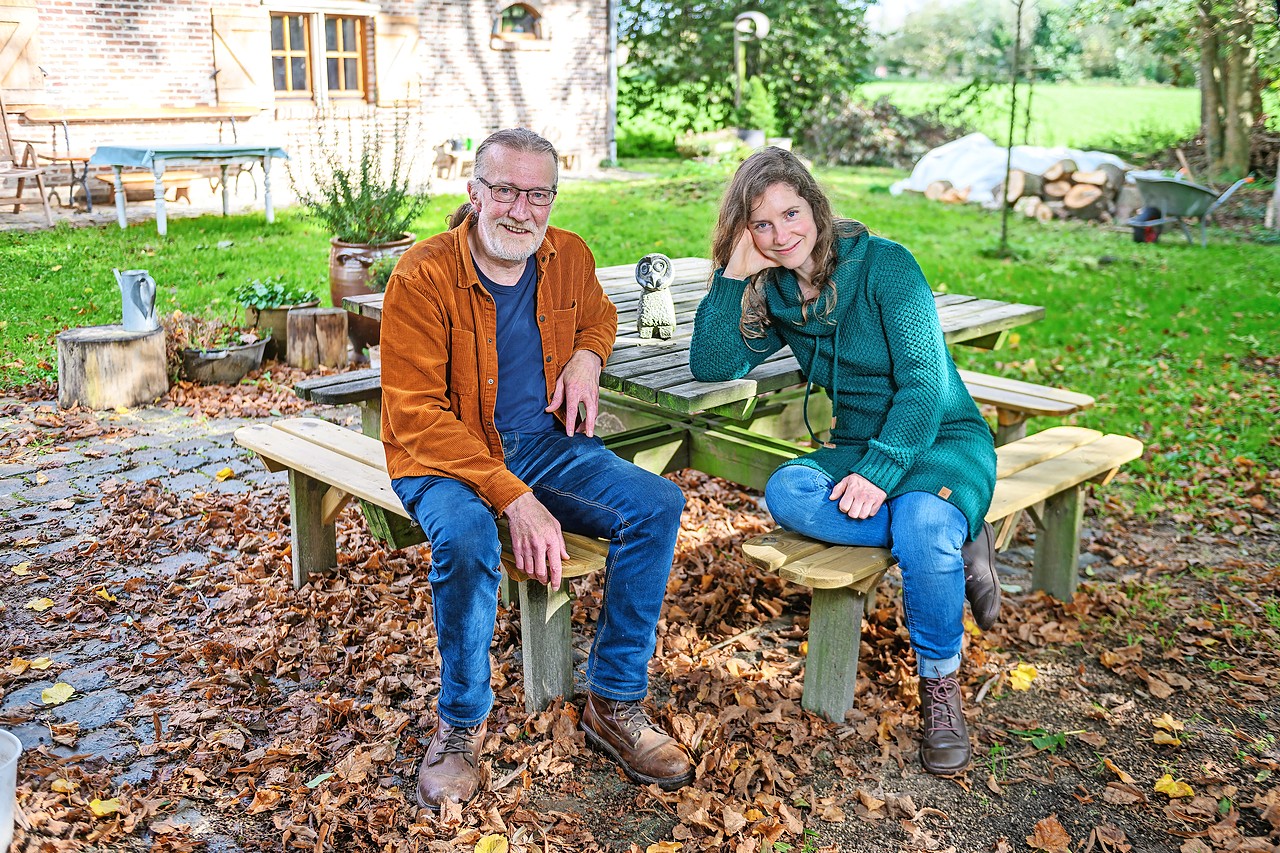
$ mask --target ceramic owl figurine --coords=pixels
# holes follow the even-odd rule
[[[641,339],[669,339],[675,334],[676,314],[669,286],[674,279],[674,271],[670,258],[660,253],[651,253],[642,258],[636,266],[635,277],[641,288],[637,317],[637,331]]]

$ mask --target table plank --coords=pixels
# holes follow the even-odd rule
[[[633,263],[597,268],[597,276],[619,313],[619,333],[612,355],[601,374],[601,386],[681,414],[693,414],[718,406],[739,404],[761,394],[797,385],[803,381],[798,363],[786,347],[739,380],[712,383],[695,381],[688,367],[688,350],[697,306],[707,289],[712,264],[706,258],[673,258],[675,279],[670,287],[677,312],[677,333],[670,341],[641,341],[635,330],[635,313],[639,300],[639,288],[635,282]],[[944,338],[949,345],[993,339],[996,334],[1043,318],[1044,307],[979,298],[956,293],[935,293]],[[381,320],[382,294],[344,298],[343,305],[349,311]]]

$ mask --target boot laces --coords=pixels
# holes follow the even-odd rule
[[[439,753],[441,757],[450,754],[463,754],[470,763],[473,746],[473,741],[479,730],[479,725],[471,727],[451,727],[445,735],[444,743]]]
[[[930,701],[929,718],[927,722],[927,734],[931,735],[939,731],[946,731],[959,735],[960,729],[952,702],[960,693],[960,685],[956,678],[950,676],[937,679],[926,679],[926,688]]]
[[[637,738],[644,730],[656,728],[640,701],[633,702],[618,702],[614,709],[614,716],[632,739]]]

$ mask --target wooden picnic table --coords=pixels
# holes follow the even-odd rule
[[[786,346],[742,379],[728,382],[700,382],[694,379],[688,366],[688,348],[697,306],[706,292],[712,264],[706,258],[688,257],[673,260],[675,278],[671,288],[677,314],[677,333],[670,341],[641,340],[635,329],[635,313],[640,293],[631,264],[602,267],[596,271],[601,284],[619,310],[618,340],[601,376],[601,386],[680,416],[709,411],[741,419],[748,416],[761,395],[803,383],[800,367]],[[937,292],[935,299],[946,342],[993,349],[1000,345],[1010,329],[1043,318],[1044,307]],[[381,321],[383,294],[344,298],[343,304],[349,311]]]

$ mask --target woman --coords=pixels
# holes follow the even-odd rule
[[[921,760],[931,774],[952,774],[967,768],[972,753],[964,720],[958,672],[963,631],[963,600],[968,596],[978,625],[986,629],[997,619],[1000,602],[990,527],[983,522],[995,484],[993,436],[969,395],[946,348],[931,290],[911,254],[898,244],[871,235],[861,223],[834,218],[828,200],[806,168],[791,153],[771,146],[752,155],[739,167],[722,201],[712,249],[714,271],[709,292],[699,305],[690,352],[692,375],[703,381],[722,381],[741,377],[783,346],[789,344],[806,377],[805,425],[811,388],[817,384],[830,396],[834,416],[828,441],[815,451],[783,465],[768,480],[764,497],[778,525],[831,544],[891,547],[902,571],[905,616],[917,662],[923,730]]]

